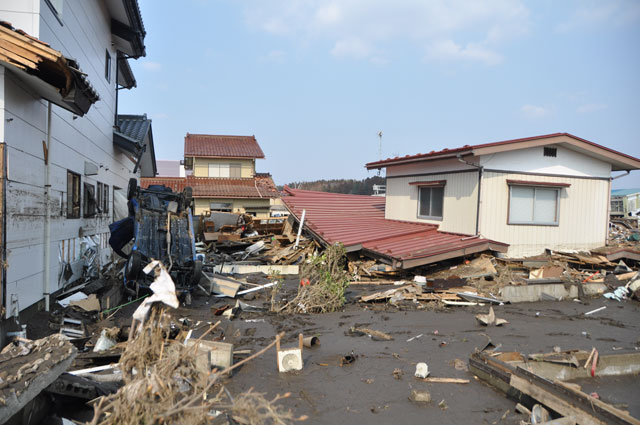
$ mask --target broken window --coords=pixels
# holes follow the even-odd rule
[[[559,188],[532,187],[522,186],[510,186],[509,211],[509,224],[558,225],[558,208]]]
[[[442,220],[443,213],[444,186],[436,186],[432,187],[419,187],[419,209],[418,214],[419,218],[422,218],[438,220]]]
[[[84,183],[83,204],[84,217],[91,217],[95,216],[97,203],[96,201],[95,186],[89,183]]]
[[[81,198],[80,193],[80,175],[72,172],[68,170],[67,177],[67,218],[80,218],[80,202]]]

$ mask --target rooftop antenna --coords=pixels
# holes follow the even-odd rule
[[[379,160],[382,161],[382,140],[383,132],[381,131],[378,132],[379,142]],[[377,174],[379,176],[380,176],[381,170],[379,167]]]

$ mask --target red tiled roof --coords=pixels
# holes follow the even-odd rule
[[[431,159],[443,156],[450,156],[461,153],[466,152],[472,153],[474,149],[484,148],[511,144],[561,136],[567,136],[586,144],[632,160],[640,162],[640,159],[634,157],[614,150],[568,133],[554,133],[545,135],[524,138],[514,139],[503,141],[474,145],[466,145],[462,147],[450,149],[445,149],[438,151],[432,151],[428,153],[420,153],[413,155],[407,155],[403,157],[396,157],[368,163],[364,166],[368,169],[373,169],[385,167],[397,163],[401,163],[407,161],[424,160]]]
[[[509,245],[481,238],[439,231],[436,225],[384,219],[385,197],[337,194],[293,189],[285,186],[283,201],[289,210],[296,218],[300,219],[305,209],[305,226],[328,244],[342,242],[349,251],[362,250],[392,260],[398,268],[407,268],[430,263],[447,258],[453,258],[490,249],[505,251]]]
[[[184,156],[207,157],[249,158],[264,158],[265,156],[254,136],[237,136],[215,135],[193,134],[188,133],[185,137],[184,152]]]
[[[179,192],[183,191],[185,187],[192,187],[194,198],[278,198],[279,194],[270,175],[266,174],[257,174],[255,178],[238,179],[198,177],[170,177],[140,178],[140,187],[147,188],[151,185],[163,185],[169,187],[175,192]]]

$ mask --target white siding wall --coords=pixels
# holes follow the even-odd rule
[[[483,177],[481,195],[480,222],[480,234],[487,238],[511,244],[507,255],[516,257],[540,254],[545,248],[558,249],[591,249],[605,245],[608,219],[607,215],[609,184],[609,180],[568,177],[558,177],[510,173],[484,172]],[[569,183],[570,187],[561,189],[559,209],[559,226],[507,225],[509,190],[506,179],[517,180],[525,180],[538,182]]]
[[[101,98],[85,116],[74,119],[73,114],[54,105],[52,109],[51,170],[52,197],[51,244],[51,293],[59,288],[58,277],[60,273],[59,250],[63,241],[76,247],[75,260],[82,254],[82,235],[102,235],[102,246],[112,215],[112,206],[107,217],[66,219],[67,170],[80,174],[82,184],[102,182],[110,186],[109,201],[113,201],[113,186],[125,188],[134,165],[125,155],[114,149],[112,136],[115,108],[115,64],[116,52],[111,45],[110,19],[102,1],[65,0],[62,18],[64,25],[60,24],[44,1],[40,0],[38,27],[32,34],[64,54],[77,60]],[[5,108],[3,113],[4,133],[1,141],[7,143],[7,256],[6,307],[8,316],[12,313],[12,294],[17,295],[20,310],[42,299],[43,294],[44,210],[45,204],[44,189],[45,169],[42,142],[46,140],[47,102],[34,95],[31,90],[5,69],[2,100]],[[112,59],[111,81],[107,82],[104,75],[106,48],[110,52]],[[96,164],[99,170],[96,176],[84,176],[84,162]],[[8,20],[4,11],[0,11],[0,18]]]
[[[545,174],[552,174],[572,176],[599,177],[609,178],[611,171],[611,164],[574,151],[558,145],[548,145],[557,149],[557,157],[546,157],[542,154],[545,147],[541,146],[480,156],[480,164],[486,169],[516,172],[527,172]]]
[[[0,3],[0,16],[2,16],[2,20],[9,22],[15,28],[20,29],[37,38],[39,31],[40,18],[39,17],[41,0],[2,0]]]
[[[390,219],[438,224],[440,230],[471,235],[475,234],[476,216],[478,175],[477,171],[456,173],[447,173],[432,175],[404,177],[387,177],[386,186],[387,184],[385,215],[386,219]],[[418,187],[408,183],[419,181],[437,181],[446,180],[444,192],[443,217],[442,221],[429,220],[418,218]]]

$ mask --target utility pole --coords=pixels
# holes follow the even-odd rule
[[[379,140],[379,159],[381,162],[382,158],[382,140],[383,132],[381,131],[380,130],[378,134]],[[381,173],[381,169],[380,170],[379,168],[377,173],[379,177]]]

